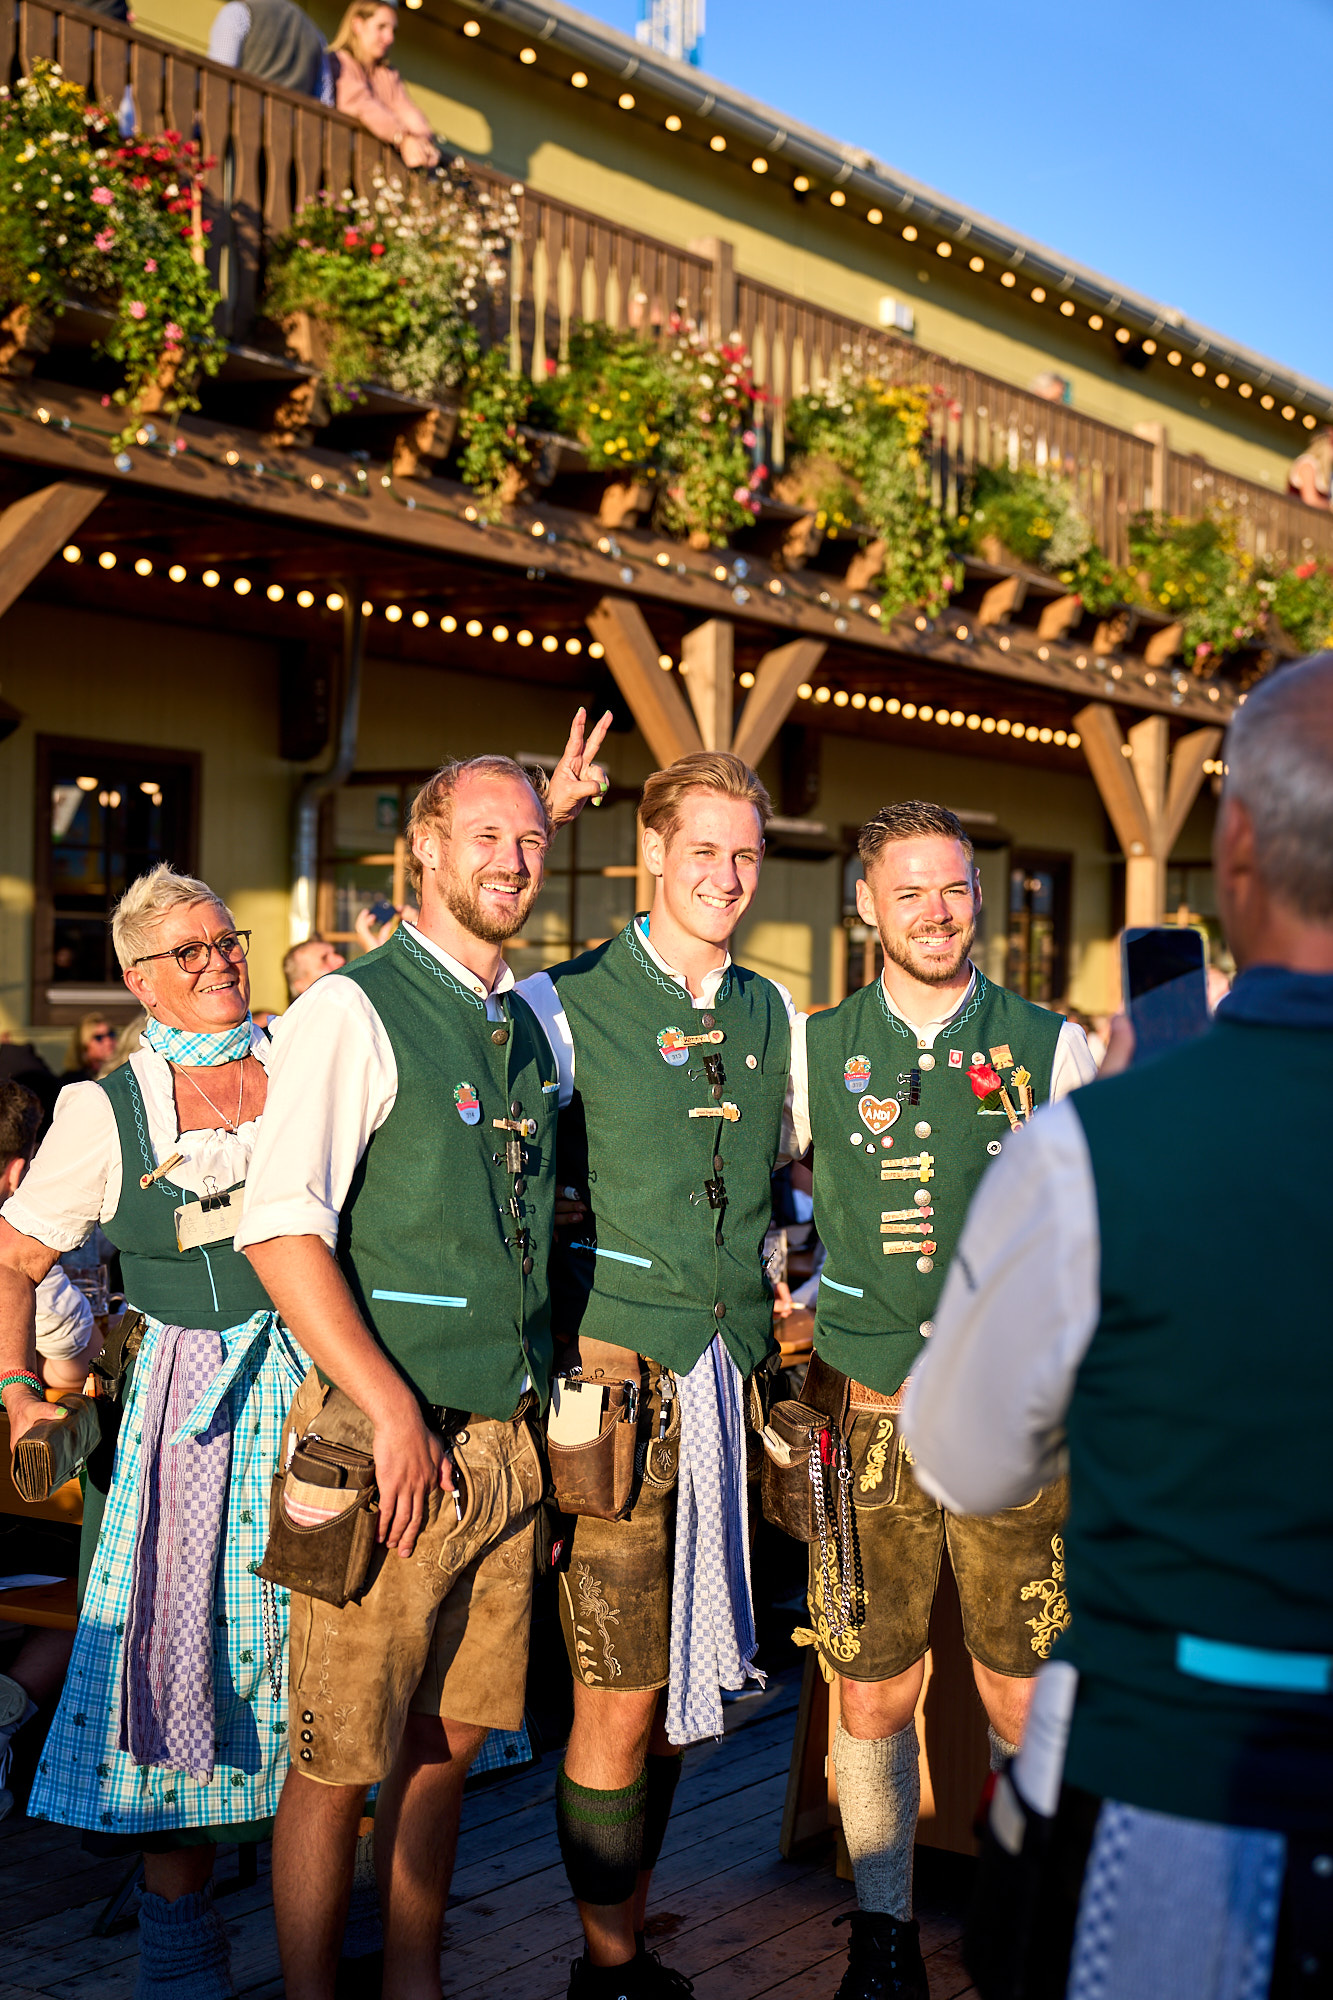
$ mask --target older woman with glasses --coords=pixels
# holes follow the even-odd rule
[[[60,1253],[77,1247],[98,1224],[119,1249],[127,1297],[143,1326],[65,1688],[29,1804],[30,1815],[122,1838],[145,1853],[138,2000],[164,2000],[168,1993],[206,2000],[232,1993],[227,1936],[210,1896],[216,1842],[266,1838],[288,1761],[282,1684],[286,1599],[258,1579],[281,1425],[307,1366],[232,1238],[266,1092],[267,1038],[250,1022],[248,937],[207,884],[159,866],[132,885],[116,908],[111,928],[126,987],[147,1013],[140,1050],[109,1077],[67,1087],[28,1176],[0,1213],[0,1384],[15,1443],[47,1409],[31,1367],[34,1290]]]

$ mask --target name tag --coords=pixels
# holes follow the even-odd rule
[[[183,1253],[191,1248],[232,1240],[241,1219],[243,1191],[243,1187],[219,1195],[213,1195],[199,1202],[185,1204],[175,1210],[174,1217],[178,1250]]]
[[[553,1382],[551,1407],[547,1425],[549,1439],[556,1444],[570,1446],[591,1442],[600,1436],[604,1394],[602,1383],[585,1383],[566,1376],[557,1376]]]

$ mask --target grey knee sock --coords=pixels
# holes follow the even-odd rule
[[[891,1738],[867,1741],[850,1736],[840,1722],[834,1744],[834,1763],[844,1836],[853,1867],[859,1908],[910,1922],[912,1915],[912,1881],[914,1842],[920,1803],[919,1751],[915,1726],[912,1722]]]
[[[151,1893],[144,1893],[139,1911],[140,1953],[134,2000],[229,2000],[233,1993],[229,1945],[224,1923],[214,1907],[211,1889],[169,1901]]]
[[[1006,1762],[1010,1760],[1018,1754],[1018,1746],[1008,1742],[988,1722],[988,1733],[990,1756],[990,1768],[993,1773],[998,1773]]]

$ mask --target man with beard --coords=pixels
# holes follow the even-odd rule
[[[521,928],[540,890],[551,825],[606,788],[593,758],[610,717],[584,743],[581,711],[545,801],[516,762],[491,755],[443,767],[415,798],[407,831],[421,920],[314,986],[293,1006],[275,1041],[266,1134],[251,1166],[243,1226],[236,1236],[314,1365],[288,1414],[284,1464],[295,1436],[318,1436],[324,1452],[373,1452],[379,1538],[365,1584],[342,1606],[292,1592],[288,1729],[291,1763],[276,1820],[272,1883],[286,1993],[294,2000],[331,2000],[360,1819],[368,1787],[379,1784],[375,1850],[384,1917],[386,1993],[439,1994],[439,1943],[465,1776],[490,1727],[514,1730],[522,1721],[533,1568],[534,1519],[544,1480],[532,1423],[549,1390],[551,1359],[546,1261],[551,1226],[558,1071],[542,1028],[513,987],[500,947]],[[295,1503],[319,1516],[322,1487],[301,1483]]]
[[[841,1720],[833,1749],[840,1811],[857,1887],[848,1965],[837,2000],[927,2000],[928,1986],[912,1909],[912,1856],[920,1793],[915,1721],[940,1558],[947,1543],[996,1766],[1020,1739],[1034,1675],[1060,1627],[1064,1481],[1053,1482],[1026,1506],[980,1520],[950,1515],[917,1485],[899,1430],[905,1378],[933,1330],[932,1317],[971,1196],[988,1164],[1036,1107],[1092,1079],[1096,1071],[1082,1030],[990,982],[970,960],[981,896],[972,846],[954,813],[914,800],[882,809],[859,832],[858,916],[878,930],[885,956],[882,978],[796,1028],[796,1144],[814,1140],[814,1216],[828,1255],[820,1277],[813,1358],[801,1399],[833,1419],[846,1447],[834,1447],[830,1520],[811,1546],[809,1598],[814,1642],[827,1677],[838,1676]]]
[[[756,1374],[772,1351],[773,1296],[761,1252],[772,1209],[771,1172],[787,1145],[792,1003],[782,987],[732,961],[728,945],[757,891],[771,801],[755,773],[734,754],[697,751],[648,778],[639,813],[645,862],[655,881],[652,908],[603,945],[522,983],[561,1064],[560,1183],[578,1225],[563,1231],[551,1267],[558,1369],[581,1372],[580,1405],[592,1386],[600,1425],[603,1384],[628,1385],[637,1402],[636,1470],[616,1519],[580,1505],[560,1578],[562,1623],[574,1681],[574,1722],[556,1790],[557,1833],[588,1945],[571,1970],[570,2000],[665,2000],[690,1984],[643,1944],[649,1880],[663,1843],[685,1744],[723,1733],[722,1689],[739,1690],[752,1670],[755,1640],[748,1562],[746,1428],[755,1427]],[[559,1409],[550,1436],[557,1491],[561,1495]]]

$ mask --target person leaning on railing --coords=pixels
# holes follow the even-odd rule
[[[347,10],[329,50],[337,71],[335,82],[337,108],[356,119],[375,137],[395,148],[409,168],[434,168],[441,157],[428,119],[413,102],[397,70],[385,60],[396,34],[397,8],[381,0],[356,0]]]

